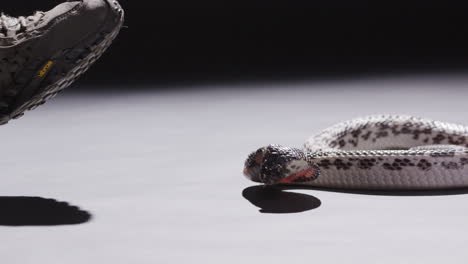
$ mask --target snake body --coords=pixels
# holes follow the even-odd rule
[[[271,145],[259,149],[250,155],[245,164],[244,174],[251,180],[267,184],[302,184],[319,187],[354,189],[439,189],[468,187],[468,127],[416,117],[399,115],[380,115],[359,118],[334,125],[307,140],[303,149],[285,147],[278,145]]]

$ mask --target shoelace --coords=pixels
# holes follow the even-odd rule
[[[45,13],[38,10],[34,15],[26,17],[22,16],[18,17],[12,17],[1,13],[0,20],[0,37],[15,37],[16,35],[25,31],[32,25],[34,25],[43,17]]]

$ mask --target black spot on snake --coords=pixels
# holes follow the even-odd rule
[[[339,141],[339,145],[342,149],[346,144],[345,140],[341,140]]]
[[[437,136],[432,138],[434,144],[441,144],[441,142],[447,137],[443,136],[445,135],[439,134]]]
[[[418,162],[417,167],[421,170],[430,170],[432,166],[432,164],[427,161],[428,160],[422,159]]]
[[[458,163],[454,162],[442,162],[441,165],[443,167],[446,169],[460,169],[460,167]]]
[[[373,132],[369,131],[367,133],[361,136],[361,138],[365,140],[366,141],[369,139],[372,133]]]

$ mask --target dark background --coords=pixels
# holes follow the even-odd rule
[[[402,74],[418,72],[441,72],[464,71],[468,61],[468,9],[464,6],[434,6],[426,2],[411,7],[394,3],[390,6],[372,6],[365,2],[335,1],[322,2],[306,1],[249,1],[245,3],[232,0],[214,2],[202,1],[153,1],[121,0],[126,12],[126,23],[120,35],[108,53],[82,78],[81,83],[107,85],[149,83],[163,85],[170,83],[195,83],[252,80],[308,79],[313,78],[339,78],[375,74]],[[20,0],[10,1],[4,0],[0,7],[5,13],[13,15],[27,15],[37,9],[46,10],[63,1],[42,0],[38,1]]]

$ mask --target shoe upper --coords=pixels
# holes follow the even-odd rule
[[[63,59],[67,51],[86,48],[86,42],[91,36],[95,36],[104,31],[109,31],[109,21],[113,21],[114,25],[123,17],[122,10],[111,4],[109,0],[77,0],[65,2],[46,12],[38,11],[30,16],[11,17],[3,14],[0,17],[0,114],[5,97],[14,97],[18,92],[18,87],[30,82],[40,67],[49,61]],[[75,59],[72,55],[68,57]]]
[[[0,39],[2,42],[0,45],[4,46],[13,45],[18,42],[24,39],[26,34],[22,34],[25,32],[32,32],[32,30],[39,22],[43,18],[45,14],[44,12],[37,11],[34,15],[26,17],[21,16],[17,18],[8,16],[3,13],[0,17]]]

